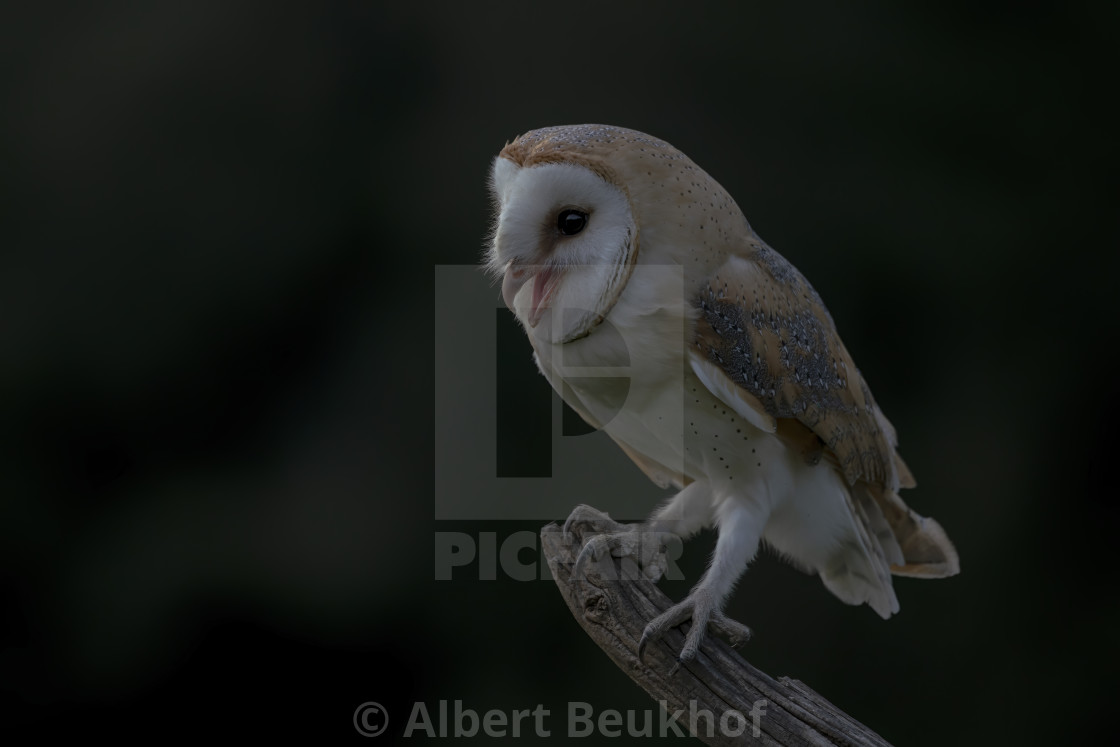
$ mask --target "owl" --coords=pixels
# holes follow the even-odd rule
[[[586,542],[576,566],[609,552],[634,554],[655,580],[662,567],[648,551],[647,537],[688,537],[709,526],[719,533],[709,568],[685,599],[648,623],[638,644],[639,655],[671,627],[692,621],[678,659],[692,660],[709,628],[740,642],[751,630],[722,613],[734,585],[764,542],[799,569],[819,576],[827,589],[846,604],[866,604],[885,619],[900,609],[891,576],[944,577],[959,573],[958,555],[939,523],[913,512],[897,493],[916,482],[898,453],[896,431],[878,407],[817,292],[796,268],[758,237],[731,196],[683,153],[656,137],[609,125],[574,125],[533,130],[508,143],[493,162],[490,185],[497,213],[484,264],[500,279],[502,296],[529,336],[538,369],[565,401],[591,425],[604,431],[656,485],[677,490],[641,524],[621,525]]]

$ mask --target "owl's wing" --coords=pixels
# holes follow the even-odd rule
[[[730,391],[762,419],[773,423],[772,431],[785,430],[809,449],[815,435],[831,453],[850,486],[862,480],[893,490],[916,484],[896,451],[896,432],[877,407],[864,380],[839,337],[830,315],[808,281],[789,263],[763,243],[757,242],[746,257],[732,256],[702,287],[699,301],[700,313],[691,350],[709,379],[722,380],[716,387]]]
[[[742,256],[732,256],[706,283],[697,302],[700,312],[690,351],[691,367],[708,389],[755,425],[774,434],[815,464],[822,456],[834,463],[850,487],[853,514],[865,531],[876,539],[877,551],[896,575],[945,576],[959,572],[958,554],[936,521],[916,514],[896,495],[899,488],[915,486],[914,478],[896,451],[897,434],[876,404],[866,384],[839,337],[834,322],[811,285],[791,264],[759,240]]]

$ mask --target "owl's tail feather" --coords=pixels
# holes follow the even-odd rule
[[[893,491],[868,486],[867,490],[893,534],[901,553],[901,560],[892,557],[890,571],[893,575],[928,578],[938,578],[956,575],[960,570],[958,555],[952,543],[938,522],[931,518],[921,516],[909,508],[901,498]]]
[[[826,566],[819,569],[819,574],[826,587],[844,603],[856,605],[865,603],[884,619],[899,611],[899,604],[891,582],[891,568],[894,561],[901,558],[901,552],[878,507],[874,502],[861,496],[862,491],[845,489],[843,491],[852,521],[850,534],[842,542],[840,551],[834,554]]]
[[[955,549],[942,528],[935,520],[921,516],[911,510],[894,491],[864,483],[845,491],[854,530],[843,546],[843,550],[835,554],[827,566],[819,569],[821,578],[827,588],[844,602],[851,604],[866,603],[885,620],[900,609],[890,579],[892,575],[932,578],[951,576],[959,573],[959,559]]]

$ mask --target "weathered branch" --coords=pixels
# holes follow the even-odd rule
[[[607,556],[588,565],[584,579],[572,579],[571,571],[584,540],[578,525],[568,535],[554,523],[541,530],[542,547],[556,584],[577,621],[601,649],[656,701],[664,701],[669,713],[682,711],[677,723],[708,744],[820,745],[889,746],[886,741],[802,683],[784,676],[777,680],[753,667],[713,633],[707,636],[695,661],[679,665],[676,656],[683,642],[683,633],[675,629],[645,650],[643,665],[637,658],[637,644],[647,622],[673,605],[670,599],[641,574],[633,559]],[[689,723],[693,713],[698,715],[694,724]]]

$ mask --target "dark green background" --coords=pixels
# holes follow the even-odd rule
[[[625,710],[652,704],[578,629],[551,583],[433,579],[433,533],[535,531],[541,522],[433,521],[433,267],[476,262],[489,224],[488,161],[516,133],[553,123],[606,122],[650,132],[680,147],[732,192],[760,235],[802,269],[820,292],[901,440],[920,487],[906,499],[943,524],[961,551],[963,574],[939,583],[898,580],[902,614],[888,622],[835,601],[818,582],[766,556],[742,580],[728,611],[757,630],[745,654],[767,672],[798,677],[899,745],[1049,743],[1093,734],[1116,702],[1115,486],[1109,472],[1118,417],[1116,3],[1067,3],[1049,10],[958,3],[596,3],[427,4],[211,2],[82,5],[71,11],[29,2],[0,24],[0,674],[6,730],[30,726],[43,735],[158,739],[181,734],[355,740],[351,712],[367,699],[386,704],[398,735],[411,702],[459,698],[478,710],[548,707],[559,726],[567,700]],[[525,350],[498,363],[523,371],[522,397],[544,396]],[[712,542],[708,535],[689,544],[685,568],[695,581]],[[610,511],[612,496],[588,474],[584,500]]]

